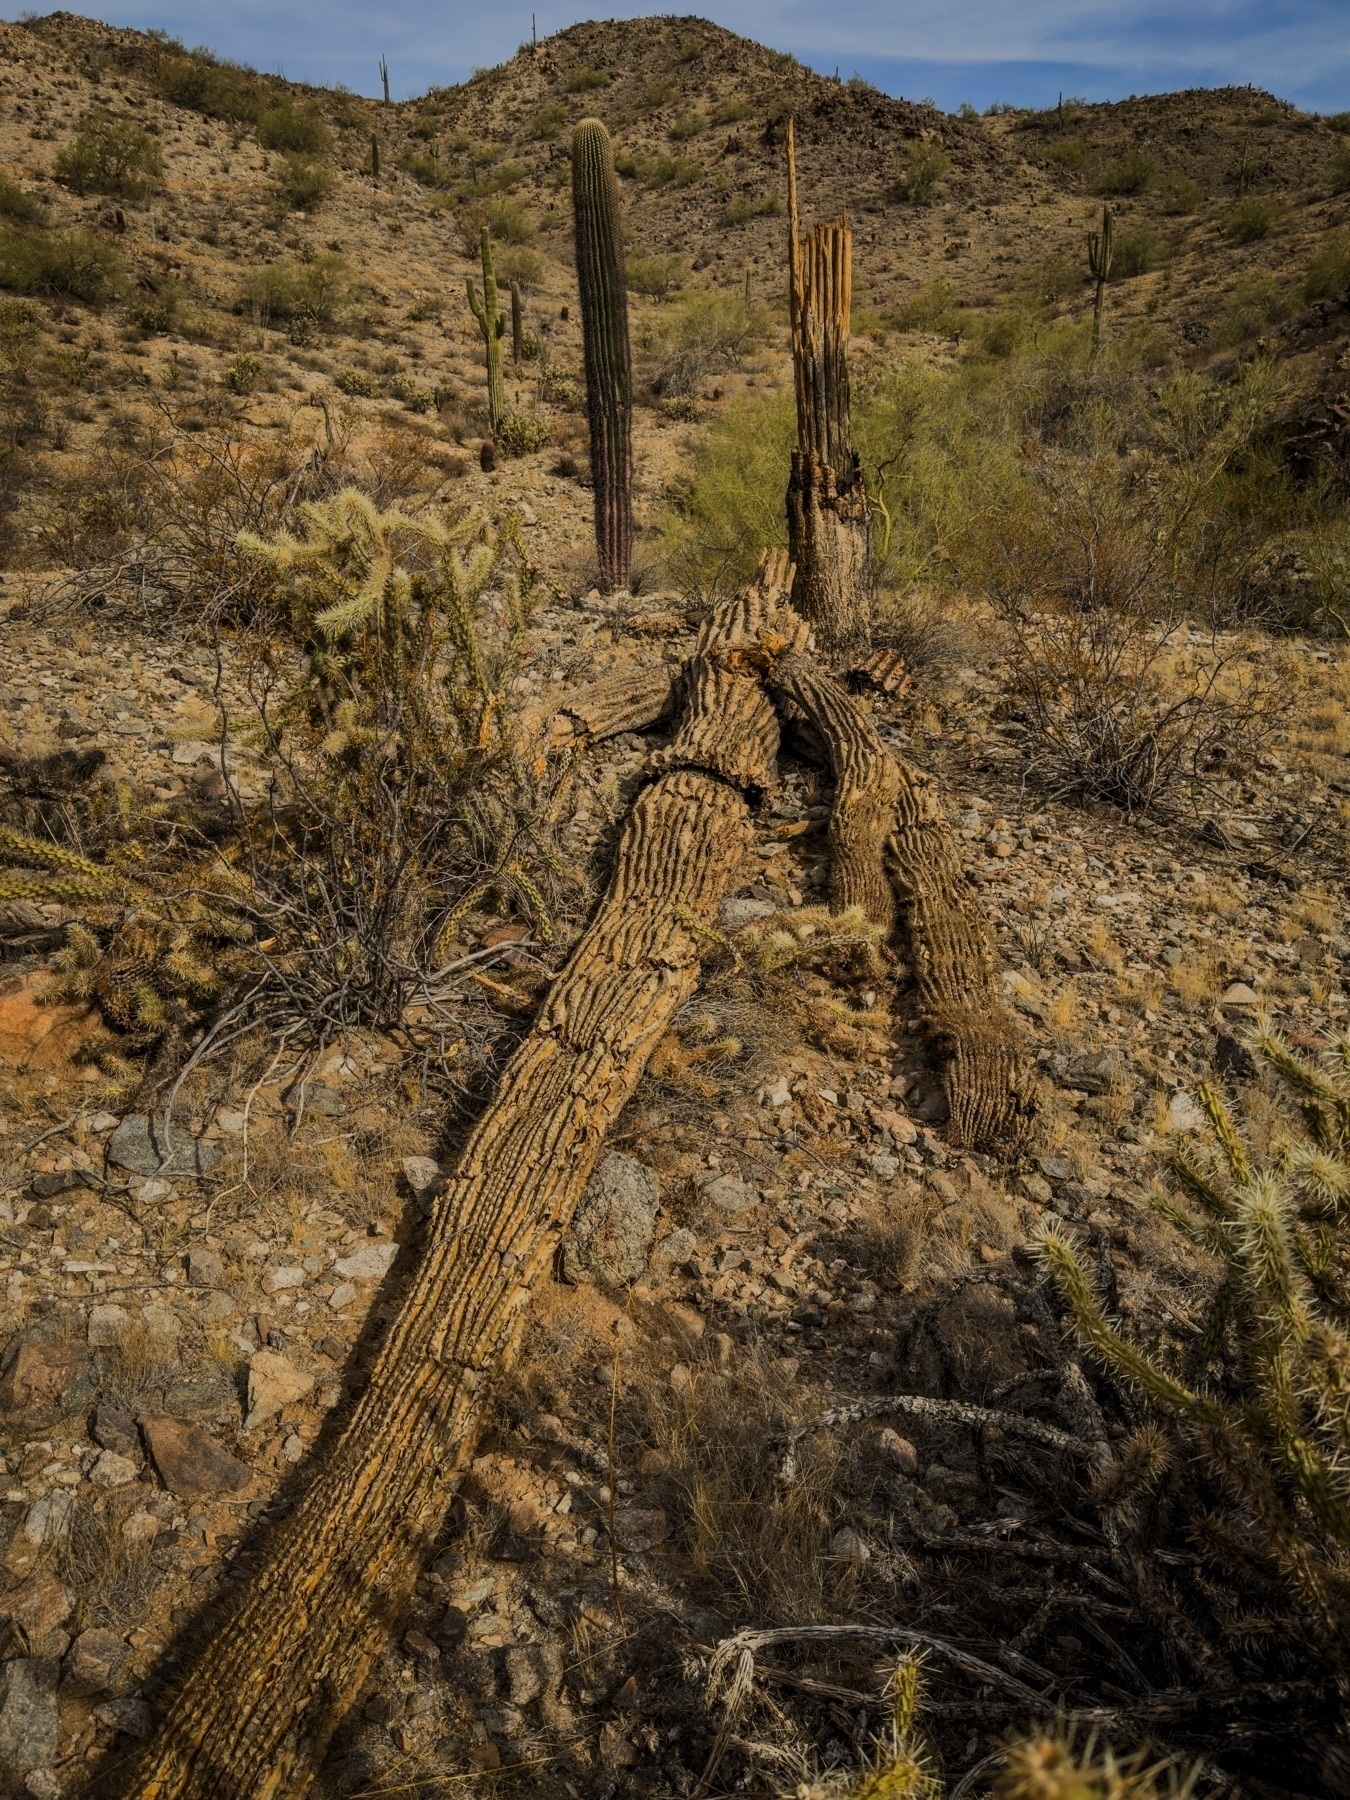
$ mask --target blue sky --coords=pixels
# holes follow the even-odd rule
[[[931,98],[949,111],[966,99],[982,109],[995,99],[1034,105],[1052,104],[1059,91],[1101,99],[1201,85],[1254,83],[1312,110],[1350,110],[1350,0],[1045,0],[853,0],[848,8],[812,0],[721,0],[705,8],[705,17],[795,55],[821,72],[860,73],[891,94]],[[164,28],[191,44],[206,43],[222,54],[296,78],[376,92],[378,56],[387,54],[395,96],[414,94],[510,56],[530,32],[530,4],[468,4],[463,0],[386,0],[379,7],[351,0],[232,0],[228,7],[191,0],[110,0],[97,14],[119,24]],[[541,37],[584,17],[642,17],[654,4],[580,7],[536,0]]]

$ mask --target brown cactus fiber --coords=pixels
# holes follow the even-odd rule
[[[608,135],[602,122],[590,118],[577,124],[572,141],[572,179],[578,283],[581,300],[596,540],[602,589],[608,592],[628,586],[631,549],[631,357],[618,182]]]
[[[784,604],[792,571],[776,556],[753,589],[709,619],[681,679],[679,728],[669,747],[652,758],[653,779],[631,809],[609,893],[502,1076],[496,1097],[470,1137],[431,1219],[427,1245],[357,1409],[290,1514],[277,1525],[199,1659],[188,1668],[156,1733],[131,1763],[107,1769],[105,1791],[142,1800],[276,1800],[303,1792],[409,1593],[472,1451],[494,1378],[512,1359],[532,1290],[547,1270],[605,1140],[664,1032],[697,985],[700,949],[752,840],[748,795],[771,785],[779,739],[777,720],[757,672],[767,659],[761,646],[800,648],[807,629]]]

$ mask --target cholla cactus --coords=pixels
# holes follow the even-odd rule
[[[1182,1771],[1173,1758],[1151,1759],[1147,1751],[1136,1751],[1122,1757],[1091,1735],[1080,1745],[1071,1733],[1060,1732],[1030,1736],[1009,1747],[993,1788],[998,1800],[1190,1800],[1200,1770]]]
[[[1300,1099],[1308,1134],[1281,1142],[1264,1163],[1254,1156],[1215,1089],[1202,1085],[1200,1096],[1212,1128],[1213,1148],[1186,1145],[1173,1161],[1189,1204],[1177,1199],[1159,1201],[1159,1210],[1179,1231],[1216,1260],[1219,1271],[1184,1368],[1173,1369],[1106,1319],[1074,1240],[1056,1223],[1043,1229],[1039,1247],[1083,1335],[1100,1357],[1161,1414],[1172,1420],[1227,1491],[1237,1516],[1213,1536],[1220,1546],[1234,1525],[1255,1559],[1265,1553],[1300,1598],[1315,1629],[1343,1669],[1350,1658],[1350,1295],[1344,1275],[1344,1220],[1350,1204],[1350,1040],[1342,1039],[1320,1067],[1303,1060],[1279,1035],[1265,1029],[1254,1044]]]

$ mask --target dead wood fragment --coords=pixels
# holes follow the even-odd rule
[[[955,1423],[977,1428],[993,1428],[1054,1450],[1090,1460],[1098,1456],[1100,1447],[1031,1418],[971,1404],[919,1395],[895,1394],[861,1400],[829,1409],[790,1434],[789,1445],[794,1447],[803,1437],[820,1430],[895,1413],[905,1413],[943,1423]]]
[[[805,628],[783,606],[791,568],[781,556],[768,559],[756,589],[709,620],[681,687],[681,727],[629,815],[607,897],[504,1073],[495,1099],[472,1134],[431,1218],[426,1251],[351,1420],[291,1513],[276,1525],[251,1579],[231,1603],[205,1654],[187,1670],[157,1731],[132,1764],[109,1776],[118,1794],[148,1800],[275,1800],[304,1791],[413,1585],[472,1450],[493,1377],[510,1363],[533,1288],[547,1270],[608,1133],[677,1010],[696,989],[701,941],[750,841],[747,789],[771,785],[779,727],[753,666],[758,633],[778,644],[805,642]]]

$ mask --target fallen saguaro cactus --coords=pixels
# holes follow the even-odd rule
[[[468,1141],[431,1218],[427,1247],[361,1399],[335,1446],[291,1511],[274,1529],[246,1586],[227,1604],[207,1650],[187,1670],[156,1732],[132,1764],[109,1773],[110,1791],[147,1800],[270,1800],[303,1792],[406,1599],[471,1454],[492,1380],[511,1361],[532,1289],[551,1261],[604,1142],[674,1014],[692,993],[718,904],[738,871],[751,834],[748,796],[771,785],[780,731],[759,675],[774,651],[804,645],[807,630],[785,604],[792,569],[780,555],[767,560],[756,587],[707,621],[679,685],[679,726],[671,744],[652,758],[654,778],[632,806],[607,896],[503,1074],[496,1097]]]
[[[855,904],[886,931],[902,922],[918,991],[921,1014],[945,1066],[944,1077],[954,1137],[968,1146],[1013,1141],[1022,1133],[1034,1110],[1032,1080],[1015,1026],[1000,993],[989,929],[965,879],[957,848],[942,813],[933,777],[890,754],[868,716],[840,682],[803,653],[788,653],[776,659],[768,678],[773,693],[803,717],[822,743],[836,782],[830,826],[831,902],[837,911]]]

